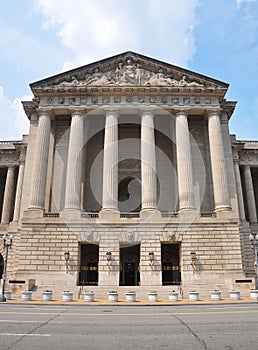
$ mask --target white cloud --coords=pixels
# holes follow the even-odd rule
[[[242,3],[249,2],[256,2],[256,0],[236,0],[237,4],[237,7],[240,8]]]
[[[27,117],[24,112],[21,102],[23,100],[31,100],[33,96],[23,96],[21,99],[17,98],[13,101],[11,101],[5,96],[3,88],[0,85],[0,131],[1,129],[0,138],[2,140],[20,140],[23,134],[28,134],[29,128],[29,123]]]
[[[183,0],[179,1],[161,0],[122,0],[118,1],[102,0],[78,0],[74,2],[67,0],[34,0],[34,4],[43,14],[45,19],[44,28],[54,27],[63,45],[73,50],[75,63],[65,63],[64,67],[83,65],[96,60],[125,51],[132,50],[141,53],[151,55],[161,59],[166,59],[175,64],[186,65],[195,52],[195,42],[193,32],[193,28],[195,24],[195,11],[199,0]]]

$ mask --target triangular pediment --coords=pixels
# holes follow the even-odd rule
[[[30,85],[33,91],[40,89],[47,89],[51,88],[55,90],[61,88],[72,88],[77,89],[98,87],[101,88],[106,87],[110,88],[115,87],[145,87],[143,88],[154,87],[203,89],[210,88],[227,90],[228,84],[222,82],[177,66],[172,65],[161,61],[132,52],[126,52],[97,62],[68,71],[34,83]]]

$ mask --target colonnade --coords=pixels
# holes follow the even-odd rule
[[[7,172],[5,185],[3,198],[2,211],[1,220],[1,224],[8,224],[12,218],[12,222],[18,222],[20,215],[20,211],[22,191],[24,175],[25,161],[25,152],[21,151],[19,159],[19,166],[15,165],[11,165],[7,167]],[[17,184],[16,183],[16,169],[18,169],[18,173]],[[15,199],[14,196],[14,191],[15,193]],[[14,201],[14,207],[13,204],[13,199]]]
[[[117,111],[111,110],[106,112],[105,119],[104,153],[103,162],[103,175],[102,211],[118,212],[118,123],[119,115]],[[154,114],[153,110],[142,110],[141,115],[141,164],[142,186],[142,211],[157,211],[157,193],[156,164]],[[195,210],[193,178],[193,171],[187,109],[175,112],[176,124],[176,140],[179,205],[179,211],[190,210]],[[64,211],[69,210],[80,211],[81,207],[80,199],[82,168],[81,170],[81,151],[83,147],[83,122],[85,115],[80,111],[73,111],[71,115],[71,122],[68,155]],[[215,211],[230,210],[230,204],[228,183],[219,111],[213,111],[208,114],[208,127],[213,185],[215,207]],[[51,114],[47,111],[42,111],[39,115],[37,138],[34,161],[30,197],[29,210],[44,210],[45,192],[51,121]]]
[[[246,194],[246,201],[249,219],[250,223],[256,223],[257,221],[257,213],[256,206],[255,195],[252,177],[251,171],[251,167],[248,165],[244,165],[243,168],[244,185]],[[238,199],[239,215],[241,220],[244,221],[246,220],[245,209],[244,205],[243,190],[242,185],[239,165],[239,161],[238,159],[234,159],[234,166],[236,182]]]

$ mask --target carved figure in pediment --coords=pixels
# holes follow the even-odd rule
[[[182,79],[179,81],[178,81],[176,85],[181,86],[203,86],[203,84],[199,84],[199,83],[195,81],[189,82],[187,81],[185,75],[183,75]]]
[[[146,81],[144,85],[154,85],[165,86],[172,85],[174,81],[169,77],[165,76],[161,68],[158,72],[159,73],[152,73],[148,80]]]
[[[181,80],[176,79],[171,75],[165,74],[162,68],[157,71],[153,71],[149,69],[144,68],[139,64],[134,64],[131,59],[128,59],[125,64],[122,62],[118,63],[118,65],[109,71],[104,72],[97,68],[91,73],[86,75],[84,79],[78,81],[77,76],[71,76],[70,80],[61,82],[58,86],[79,86],[83,85],[100,86],[110,86],[114,85],[125,86],[129,85],[148,86],[178,86],[182,87],[189,86],[204,86],[204,85],[195,81],[188,81],[185,75],[182,76]]]
[[[94,82],[98,82],[102,77],[103,75],[99,70],[97,67],[92,75],[90,75],[86,76],[85,82],[83,82],[87,85],[91,84],[94,85]],[[97,83],[96,85],[98,85]]]
[[[71,81],[64,81],[58,84],[57,86],[75,86],[80,85],[80,83],[76,77],[74,76],[72,76]]]
[[[143,76],[143,71],[139,64],[137,64],[135,71],[135,76],[136,82],[139,84],[137,85],[141,85],[142,80]]]
[[[130,58],[127,62],[127,64],[121,78],[121,83],[130,83],[134,84],[136,82],[135,79],[135,66],[132,64]]]

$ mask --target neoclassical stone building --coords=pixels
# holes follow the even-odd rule
[[[14,234],[14,244],[9,256],[7,284],[17,293],[22,289],[32,288],[37,293],[49,288],[57,293],[68,289],[78,293],[88,286],[101,296],[111,289],[122,292],[134,288],[140,297],[154,289],[165,295],[172,285],[184,292],[194,288],[204,294],[213,289],[227,290],[234,288],[246,292],[255,283],[254,255],[248,239],[251,232],[257,232],[258,184],[258,141],[239,141],[229,133],[228,124],[237,102],[225,100],[228,84],[194,72],[132,52],[127,52],[30,84],[34,100],[22,102],[25,112],[30,121],[29,135],[18,141],[0,142],[0,189],[1,233]],[[68,250],[70,254],[69,262],[65,262],[64,254]],[[197,255],[193,262],[193,251]]]

